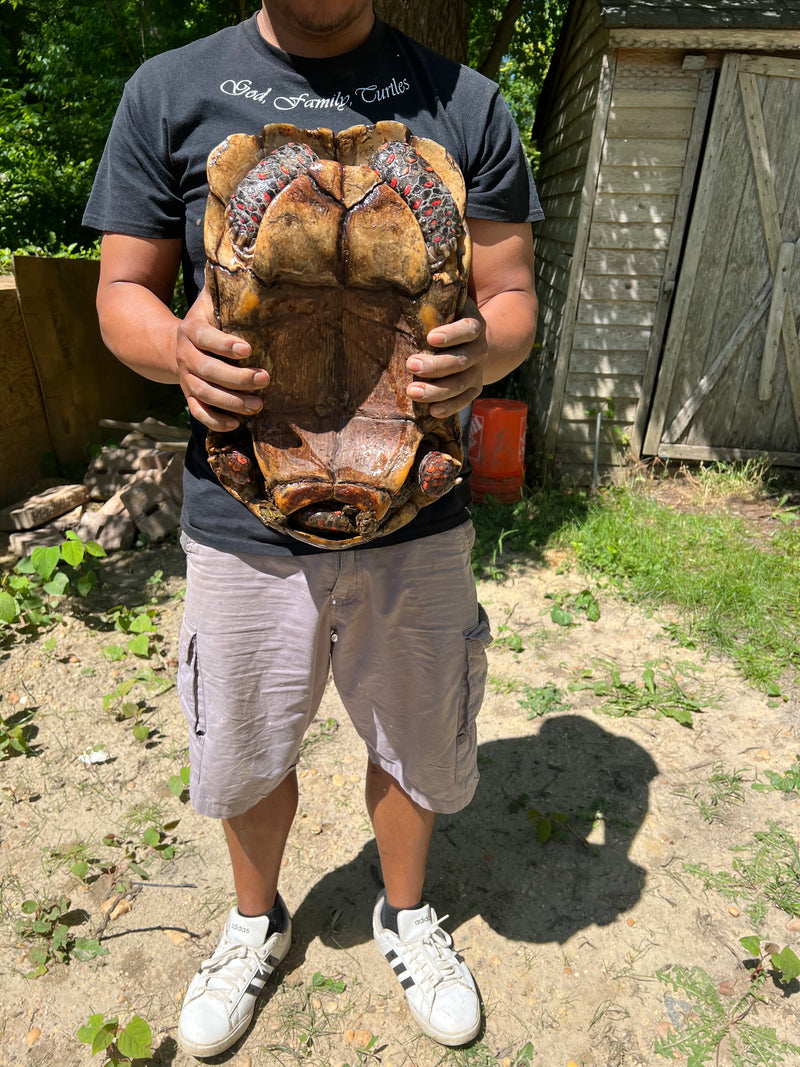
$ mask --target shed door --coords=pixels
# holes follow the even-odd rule
[[[724,60],[703,164],[644,445],[645,453],[692,459],[734,459],[768,452],[776,463],[800,465],[800,350],[797,325],[800,309],[800,61],[742,55],[730,55]]]

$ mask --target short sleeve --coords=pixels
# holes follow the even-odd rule
[[[95,178],[91,194],[83,218],[84,225],[95,229],[156,238],[179,238],[183,236],[184,206],[178,178],[171,168],[166,116],[160,113],[159,100],[149,101],[140,93],[144,80],[141,69],[126,85]]]
[[[515,123],[506,103],[495,88],[488,102],[482,122],[475,122],[475,128],[471,131],[470,162],[465,176],[467,184],[467,215],[488,220],[517,223],[540,221],[544,216],[527,159],[525,155]]]

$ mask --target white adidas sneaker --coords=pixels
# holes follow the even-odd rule
[[[267,917],[243,920],[235,907],[231,910],[218,945],[211,957],[204,961],[189,985],[183,1004],[178,1029],[178,1044],[182,1050],[199,1057],[213,1056],[226,1050],[238,1040],[250,1024],[257,1000],[270,976],[288,952],[291,942],[291,920],[280,894],[277,901],[283,913],[283,930],[268,935],[269,921]]]
[[[382,915],[385,892],[380,892],[373,914],[373,931],[376,944],[391,966],[406,994],[410,1010],[423,1032],[440,1043],[449,1046],[464,1045],[478,1035],[481,1024],[480,1000],[474,980],[467,966],[454,950],[452,938],[440,925],[447,916],[440,920],[427,903],[417,910],[401,910],[398,915],[398,935],[383,926]]]

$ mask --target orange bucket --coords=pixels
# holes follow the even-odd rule
[[[468,458],[474,470],[470,480],[474,498],[479,503],[487,496],[491,496],[500,503],[509,503],[518,500],[524,480],[524,463],[526,436],[527,405],[521,401],[488,398],[476,400],[473,405],[468,450]]]

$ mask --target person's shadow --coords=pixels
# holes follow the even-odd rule
[[[534,943],[563,942],[589,924],[608,925],[640,898],[646,871],[630,861],[627,853],[648,809],[648,784],[658,771],[650,755],[637,743],[610,733],[591,720],[568,713],[545,720],[537,735],[487,742],[479,747],[480,786],[470,806],[455,816],[438,816],[432,843],[425,896],[439,913],[450,915],[446,927],[451,930],[478,914],[502,937]],[[328,946],[348,948],[371,939],[371,915],[380,881],[377,850],[373,839],[346,865],[325,875],[308,893],[293,917],[295,940],[289,962],[299,965],[311,940],[317,936]]]

